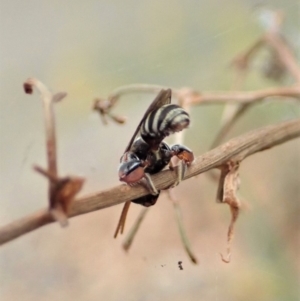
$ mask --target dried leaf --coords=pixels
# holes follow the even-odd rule
[[[220,183],[224,182],[223,183],[223,194],[220,186],[218,189],[218,198],[222,200],[223,203],[227,203],[230,207],[231,215],[231,221],[228,229],[227,240],[227,259],[224,258],[222,254],[220,254],[223,262],[229,263],[231,255],[231,242],[233,238],[234,232],[234,227],[237,220],[239,214],[240,202],[236,194],[240,184],[239,176],[238,172],[239,166],[239,162],[229,161],[226,166],[222,170],[220,179]]]

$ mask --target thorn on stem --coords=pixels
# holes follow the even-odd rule
[[[64,227],[68,224],[67,219],[70,209],[72,203],[76,195],[82,188],[84,182],[84,178],[71,176],[67,177],[59,178],[56,176],[38,166],[34,166],[34,170],[35,170],[47,178],[52,183],[52,187],[49,204],[49,211],[55,220],[59,222],[62,227]]]
[[[54,102],[58,102],[60,101],[67,96],[67,93],[65,92],[59,92],[55,94],[52,96],[52,101]]]

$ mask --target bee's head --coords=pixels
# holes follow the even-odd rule
[[[134,184],[140,181],[144,176],[144,168],[141,160],[134,154],[130,152],[128,152],[123,155],[121,159],[121,163],[119,167],[119,177],[120,181],[122,181],[130,185],[130,184]]]

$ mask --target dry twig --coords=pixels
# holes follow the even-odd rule
[[[222,145],[202,155],[197,157],[188,169],[184,179],[185,180],[214,168],[219,168],[231,160],[240,162],[247,157],[257,152],[268,149],[275,146],[300,136],[300,119],[289,121],[255,130],[233,139]],[[118,185],[116,187],[86,196],[74,201],[70,214],[71,218],[72,217],[113,206],[148,194],[147,189],[140,185],[134,187],[130,187],[125,185]],[[20,219],[0,228],[0,244],[3,244],[29,232],[39,228],[54,221],[48,211],[45,209]],[[155,186],[159,190],[166,189],[174,184],[176,180],[174,173],[175,171],[166,170],[157,174],[152,177]]]
[[[266,48],[270,53],[270,59],[266,67],[267,67],[264,73],[265,76],[278,81],[285,73],[289,73],[293,78],[295,82],[295,86],[290,88],[296,88],[299,92],[300,84],[300,69],[293,53],[293,52],[282,35],[280,29],[283,20],[281,12],[273,12],[269,15],[272,16],[272,21],[266,33],[265,33],[260,37],[244,52],[238,55],[232,61],[231,66],[236,70],[236,76],[233,90],[240,89],[242,84],[246,77],[251,62],[262,48]],[[248,102],[250,103],[234,104],[233,106],[227,105],[224,110],[224,114],[227,114],[223,118],[220,129],[211,146],[212,148],[218,145],[234,125],[252,106],[256,102]],[[289,89],[289,87],[283,89]]]
[[[178,201],[175,197],[173,192],[174,191],[169,189],[167,192],[168,192],[168,196],[172,203],[175,212],[175,216],[179,231],[181,240],[186,252],[190,259],[194,264],[198,264],[198,261],[192,250],[191,245],[186,233],[185,228],[183,224],[181,209]]]
[[[67,225],[68,221],[67,219],[71,204],[75,196],[81,189],[85,180],[80,177],[72,177],[58,178],[56,146],[55,119],[54,108],[54,103],[61,101],[67,94],[63,92],[52,94],[44,84],[35,78],[30,78],[23,85],[25,93],[32,94],[34,86],[40,92],[44,107],[44,113],[46,133],[46,144],[48,164],[48,171],[36,166],[35,170],[46,177],[49,181],[49,189],[48,193],[49,201],[49,211],[53,218],[60,223],[62,227]]]

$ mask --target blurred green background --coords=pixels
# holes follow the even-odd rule
[[[56,107],[59,165],[61,175],[76,174],[85,176],[87,180],[81,195],[118,185],[117,170],[119,159],[142,115],[155,95],[148,94],[134,94],[125,96],[114,111],[130,119],[124,127],[114,124],[104,127],[97,114],[91,111],[93,99],[98,96],[105,97],[118,86],[135,83],[158,84],[173,87],[191,87],[201,91],[230,90],[234,74],[228,66],[233,57],[251,45],[264,31],[258,11],[263,7],[282,10],[286,17],[283,29],[298,56],[300,47],[300,6],[298,0],[256,1],[247,0],[157,1],[16,1],[0,0],[1,24],[1,90],[0,147],[1,153],[0,220],[2,225],[46,206],[47,183],[44,178],[32,171],[32,164],[46,165],[42,105],[37,93],[32,96],[23,94],[22,83],[29,77],[37,77],[55,92],[68,91],[68,97]],[[112,236],[122,208],[118,206],[72,219],[68,228],[63,230],[54,224],[35,231],[5,245],[0,248],[0,300],[173,300],[299,300],[300,242],[299,232],[300,194],[300,143],[296,140],[250,157],[241,165],[241,191],[244,201],[233,244],[232,262],[228,265],[221,262],[219,252],[225,252],[227,229],[230,217],[228,207],[215,204],[216,185],[205,175],[183,182],[175,191],[182,208],[184,222],[195,253],[201,263],[197,267],[190,263],[182,247],[170,202],[163,194],[145,220],[128,255],[121,250],[121,239],[114,240]],[[194,108],[191,113],[193,125],[186,131],[185,142],[198,155],[208,150],[219,127],[223,107],[215,105]],[[296,103],[277,101],[256,105],[239,121],[229,135],[235,136],[261,126],[299,117],[300,111]],[[255,61],[244,89],[251,90],[278,85],[261,76],[260,69],[263,62],[262,58]],[[130,211],[127,224],[127,231],[141,208],[136,205]],[[184,270],[179,270],[177,261],[182,261]],[[283,85],[291,84],[291,79],[285,78]]]

